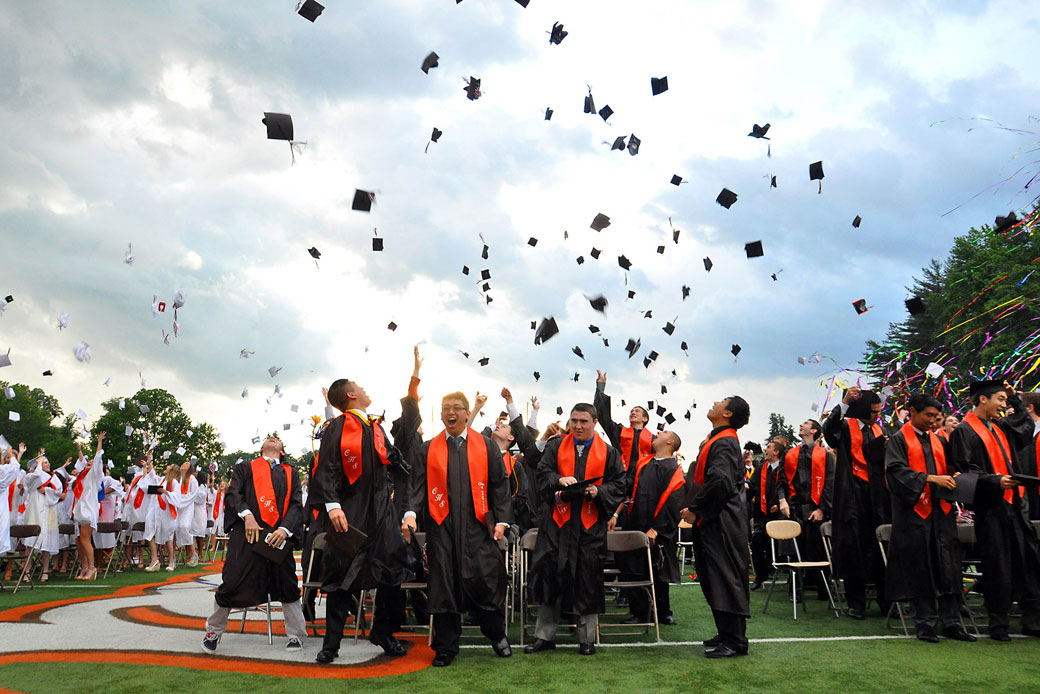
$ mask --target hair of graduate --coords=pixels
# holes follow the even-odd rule
[[[985,394],[979,393],[971,397],[971,403],[973,407],[980,405],[980,398],[985,396],[988,400],[992,400],[997,394],[1003,391],[996,391],[996,392]]]
[[[874,391],[865,391],[860,396],[864,403],[870,406],[877,404],[881,404],[881,399],[879,395]]]
[[[1027,410],[1031,406],[1035,414],[1040,414],[1040,392],[1037,392],[1023,392],[1020,397]]]
[[[681,439],[678,434],[673,431],[669,433],[671,433],[673,439],[674,445],[673,452],[677,452],[681,446]]]
[[[344,412],[348,409],[348,393],[351,388],[349,379],[342,378],[334,381],[330,386],[327,393],[330,405]]]
[[[642,412],[645,419],[645,423],[649,423],[649,414],[646,408],[641,406],[637,405],[631,409],[637,409]],[[596,418],[594,414],[594,419]]]
[[[921,392],[911,394],[906,405],[908,409],[911,409],[919,413],[930,407],[934,407],[941,412],[941,403],[933,396],[927,393]]]
[[[589,414],[594,421],[598,420],[598,414],[594,405],[587,403],[576,403],[571,410],[571,416],[576,412],[583,412]]]
[[[459,391],[455,391],[457,392],[450,393],[442,397],[442,406],[445,401],[450,400],[460,400],[464,404],[466,412],[470,411],[470,407],[468,399],[465,394]]]
[[[811,418],[807,420],[810,424],[813,434],[813,438],[814,442],[819,440],[819,439],[822,434],[822,426],[820,422],[815,419]]]
[[[780,447],[780,452],[783,453],[790,446],[789,441],[786,436],[779,435],[774,437],[771,442],[777,443]]]
[[[748,423],[750,415],[750,408],[747,402],[740,396],[733,395],[728,397],[726,409],[731,413],[729,424],[735,429],[740,429]]]

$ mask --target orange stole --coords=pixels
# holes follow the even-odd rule
[[[900,430],[907,445],[909,467],[916,472],[928,474],[923,448],[911,424],[907,422]],[[936,434],[929,432],[931,447],[937,475],[946,475],[945,452],[941,442]],[[931,497],[932,493],[930,484],[926,483],[921,495],[915,506],[915,511],[922,519],[926,519],[930,516],[932,509]],[[948,513],[951,507],[950,503],[944,500],[939,501],[944,514]]]
[[[255,494],[258,502],[261,520],[268,527],[274,528],[280,518],[284,517],[288,510],[292,492],[292,468],[288,465],[282,464],[286,477],[286,491],[281,514],[280,516],[273,487],[270,463],[261,456],[251,462],[251,474]]]
[[[431,518],[440,526],[449,513],[447,477],[447,461],[448,455],[446,430],[441,432],[431,441],[427,455],[427,495]],[[487,448],[483,436],[472,429],[467,429],[467,465],[475,516],[480,523],[487,525],[486,516],[489,510],[487,496],[488,467]]]
[[[593,435],[585,466],[585,478],[589,479],[604,476],[607,454],[607,446],[599,436]],[[557,455],[557,472],[562,477],[573,477],[575,469],[575,455],[573,434],[568,434],[562,441],[559,447]],[[599,512],[594,500],[583,499],[581,513],[582,523],[586,530],[590,529],[598,521]],[[554,520],[561,529],[569,520],[571,516],[571,503],[560,500],[555,503],[553,513]]]

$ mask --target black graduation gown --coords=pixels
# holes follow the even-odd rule
[[[598,421],[601,427],[606,434],[609,442],[618,452],[620,457],[624,455],[621,443],[621,434],[624,426],[614,421],[611,416],[611,397],[597,386],[594,396],[594,405],[599,417]],[[632,449],[628,461],[621,460],[626,470],[626,492],[629,497],[634,481],[635,468],[640,457],[639,446],[639,439],[640,431],[634,432]]]
[[[914,509],[925,487],[927,475],[937,473],[929,436],[917,436],[924,453],[927,472],[915,472],[909,465],[907,445],[903,434],[900,430],[891,436],[886,447],[886,466],[888,486],[892,499],[892,531],[888,549],[888,565],[886,575],[886,599],[891,600],[907,600],[915,598],[932,598],[942,595],[958,595],[962,585],[960,545],[957,538],[957,510],[951,503],[948,512],[944,513],[939,499],[936,495],[937,485],[931,484],[931,514],[924,520]],[[948,466],[946,474],[953,474]]]
[[[775,469],[769,471],[769,463],[763,460],[755,469],[748,481],[747,500],[752,521],[757,525],[762,523],[763,529],[765,521],[780,519],[779,512],[773,513],[769,512],[774,506],[778,507],[779,503],[778,491],[783,468],[782,459]],[[761,487],[762,475],[766,470],[766,512],[761,511]]]
[[[654,528],[657,533],[655,545],[650,548],[654,563],[655,580],[671,583],[680,583],[681,576],[678,561],[677,547],[679,515],[685,492],[683,486],[672,492],[655,518],[654,513],[662,495],[667,488],[678,466],[676,458],[672,457],[667,459],[653,459],[645,465],[639,476],[639,482],[633,502],[622,527],[626,530],[636,530],[644,532]],[[619,564],[631,564],[634,569],[646,566],[645,551],[628,553],[625,558],[619,557]]]
[[[793,480],[788,480],[784,457],[781,458],[781,469],[778,485],[778,498],[786,499],[792,510],[792,517],[801,520],[817,509],[821,509],[828,514],[832,509],[835,469],[835,459],[831,453],[826,452],[825,474],[823,487],[818,504],[811,499],[812,471],[812,448],[799,444],[797,466]]]
[[[295,558],[290,551],[285,561],[277,565],[255,553],[246,541],[244,520],[237,514],[248,508],[258,524],[264,527],[253,483],[251,464],[243,463],[233,467],[231,482],[225,494],[224,527],[229,536],[227,553],[222,573],[222,582],[215,594],[216,603],[223,608],[251,607],[267,601],[269,594],[271,600],[287,604],[300,599]],[[273,527],[282,527],[292,533],[291,543],[296,547],[302,546],[303,537],[303,514],[301,485],[298,474],[293,470],[292,475],[289,508]],[[284,506],[287,484],[284,468],[280,464],[275,466],[271,473],[276,505],[280,513]]]
[[[859,420],[848,420],[841,413],[840,406],[836,406],[823,424],[825,440],[837,453],[834,474],[832,509],[832,529],[833,565],[836,576],[868,581],[882,578],[883,568],[876,538],[876,526],[890,522],[891,501],[884,487],[884,438],[875,438],[870,427],[862,429],[863,439],[862,450],[868,469],[869,482],[865,482],[853,474],[849,425],[859,426]]]
[[[541,522],[543,514],[547,512],[549,504],[537,494],[535,481],[538,464],[543,452],[538,450],[536,443],[537,432],[523,424],[522,419],[518,416],[510,422],[511,433],[522,457],[518,460],[518,467],[522,468],[522,473],[518,473],[518,481],[521,474],[524,479],[524,498],[523,502],[526,506],[523,516],[518,508],[520,502],[514,499],[514,518],[521,527],[522,531],[538,526]],[[526,526],[520,522],[526,522]]]
[[[323,587],[324,591],[370,589],[380,585],[398,585],[414,576],[409,569],[410,558],[400,530],[400,517],[392,504],[390,472],[377,456],[371,426],[365,426],[362,433],[362,471],[353,485],[343,472],[340,445],[345,417],[356,417],[351,412],[331,421],[323,436],[315,478],[319,482],[310,494],[320,511],[315,532],[333,531],[325,507],[326,503],[339,502],[349,527],[356,528],[368,536],[356,555],[351,557],[329,544],[324,554]],[[396,448],[387,441],[387,451],[391,466],[407,470],[407,465]]]
[[[1019,462],[1022,475],[1038,476],[1038,450],[1040,450],[1040,438],[1034,434],[1019,451]],[[1040,487],[1025,487],[1025,496],[1029,505],[1029,515],[1031,520],[1040,520]]]
[[[698,489],[694,481],[697,463],[695,459],[686,476],[686,495],[689,510],[696,514],[698,522],[692,530],[695,565],[702,590],[711,609],[750,617],[748,572],[750,560],[747,532],[747,516],[741,502],[745,473],[745,468],[738,438],[725,437],[714,442],[705,462],[703,485]],[[718,433],[723,428],[716,428],[708,438]]]
[[[536,481],[538,495],[546,506],[546,511],[542,516],[532,561],[530,579],[532,595],[537,603],[550,603],[560,598],[562,612],[584,615],[604,612],[603,563],[607,553],[606,546],[607,522],[625,497],[625,473],[616,450],[608,445],[602,481],[594,501],[598,509],[598,519],[589,529],[585,529],[581,516],[582,499],[572,501],[570,518],[562,528],[557,525],[551,511],[560,476],[557,467],[557,456],[564,437],[557,437],[548,441],[539,462]],[[585,480],[586,453],[575,454],[574,478]]]
[[[426,530],[426,550],[429,567],[428,582],[428,612],[433,613],[462,613],[473,608],[488,611],[501,610],[504,604],[507,579],[501,550],[491,535],[496,523],[512,523],[508,481],[497,444],[470,429],[467,436],[479,436],[486,448],[488,461],[487,492],[488,511],[485,525],[476,518],[471,489],[468,462],[467,441],[458,449],[447,441],[447,468],[448,514],[439,525],[429,516],[427,480],[427,458],[431,441],[424,442],[412,464],[412,479],[408,509],[428,519]]]
[[[1027,503],[1015,493],[1011,503],[1006,502],[984,443],[967,422],[962,421],[950,435],[950,455],[947,462],[952,461],[957,471],[980,473],[974,501],[976,545],[981,552],[983,569],[983,588],[989,608],[992,595],[1003,594],[1010,603],[1011,596],[1019,594],[1019,583],[1024,580],[1036,581],[1040,575],[1040,551],[1035,532],[1029,522],[1029,508]],[[1009,398],[1009,404],[1017,414],[993,422],[1007,437],[1010,448],[1009,474],[1018,470],[1017,450],[1021,449],[1032,433],[1033,423],[1018,398]],[[1032,568],[1033,576],[1012,576],[1012,568],[1015,564]],[[1011,551],[1016,551],[1020,554],[1013,563]],[[1003,612],[1007,609],[997,608],[992,611]]]

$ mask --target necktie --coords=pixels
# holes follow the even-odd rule
[[[456,450],[460,448],[463,440],[461,435],[459,436],[455,436],[451,437],[452,439],[453,445]]]

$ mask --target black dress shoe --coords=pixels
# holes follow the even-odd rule
[[[554,641],[548,641],[540,639],[536,639],[536,640],[524,647],[524,652],[529,654],[555,649],[556,645]]]
[[[628,618],[622,621],[622,624],[639,624],[647,622],[648,620],[635,615],[633,615]]]
[[[848,616],[855,620],[863,620],[865,617],[863,610],[859,608],[851,608],[851,606],[848,610]]]
[[[765,581],[756,579],[751,585],[750,588],[751,591],[756,591],[762,588]]]
[[[712,648],[717,646],[722,643],[721,637],[718,634],[702,642],[705,648]]]
[[[406,650],[401,642],[394,637],[389,635],[380,638],[370,639],[370,642],[382,648],[386,655],[396,657],[402,656],[406,654]]]
[[[673,615],[668,614],[659,622],[666,625],[676,625],[677,623]]]
[[[500,657],[506,658],[512,656],[512,650],[507,637],[503,636],[499,640],[492,642],[492,647],[495,653]]]
[[[975,636],[964,630],[964,628],[959,625],[954,625],[956,626],[944,627],[942,634],[943,637],[955,640],[967,642],[976,642],[977,640]]]
[[[595,645],[592,643],[581,643],[579,646],[579,655],[592,655],[596,653]]]
[[[713,648],[705,651],[705,656],[712,659],[727,658],[742,656],[747,656],[747,649],[739,650],[734,648],[725,643],[721,643]]]
[[[432,663],[433,667],[447,667],[452,663],[454,656],[446,653],[436,653]]]
[[[924,625],[916,628],[916,638],[919,640],[930,643],[938,643],[939,639],[935,632],[934,628],[930,626]]]
[[[333,662],[338,656],[338,652],[330,650],[322,649],[316,654],[316,662],[326,664]]]
[[[1003,642],[1010,642],[1010,636],[1007,629],[1002,627],[998,627],[990,630],[990,638],[996,641]]]

